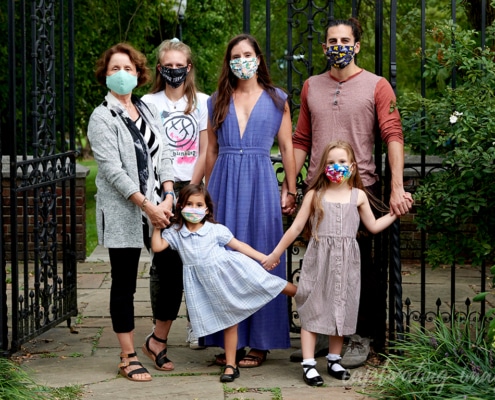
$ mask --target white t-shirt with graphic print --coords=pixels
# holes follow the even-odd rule
[[[203,93],[197,93],[197,104],[193,111],[189,114],[185,116],[184,111],[187,105],[187,99],[185,95],[175,103],[166,96],[164,91],[152,94],[147,94],[142,97],[143,102],[154,104],[158,109],[164,127],[165,135],[162,140],[169,145],[173,159],[173,168],[175,181],[187,181],[191,180],[196,162],[199,156],[199,150],[200,142],[199,138],[200,132],[207,129],[208,112],[207,107],[207,100],[209,96]]]

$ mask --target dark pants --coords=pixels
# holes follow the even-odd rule
[[[161,252],[154,254],[152,264],[150,271],[150,296],[153,315],[153,319],[162,321],[175,320],[178,314],[182,300],[183,292],[183,265],[179,254],[173,250],[168,248]],[[185,186],[189,184],[189,181],[174,182],[174,190],[177,197],[179,191]],[[147,248],[149,249],[149,243],[145,240]]]
[[[183,289],[182,262],[177,252],[168,248],[159,253],[155,253],[150,271],[150,297],[154,321],[157,319],[161,321],[176,320],[182,300]]]
[[[369,337],[373,339],[373,346],[376,351],[381,351],[384,345],[386,325],[386,311],[387,281],[384,275],[384,267],[381,263],[376,261],[381,259],[379,252],[382,250],[372,243],[376,237],[367,231],[365,227],[361,224],[359,230],[357,241],[360,249],[361,257],[361,290],[356,333],[363,337]],[[371,193],[378,199],[382,199],[380,193],[381,185],[377,181],[375,184],[366,188]],[[381,216],[372,206],[375,217]]]
[[[137,274],[140,256],[141,252],[141,248],[108,248],[111,267],[111,279],[112,277],[110,296],[110,313],[114,332],[119,333],[127,333],[134,330],[134,295],[136,290]]]

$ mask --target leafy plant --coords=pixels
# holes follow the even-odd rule
[[[398,99],[403,120],[405,140],[415,152],[443,156],[443,169],[429,174],[417,190],[414,198],[419,204],[417,219],[418,226],[428,231],[427,261],[433,266],[455,262],[462,263],[468,260],[477,265],[485,261],[492,265],[495,257],[495,187],[492,183],[495,170],[495,104],[494,100],[495,90],[495,52],[489,48],[480,46],[478,34],[475,30],[463,30],[450,20],[439,24],[429,31],[431,43],[424,53],[426,63],[424,75],[429,86],[436,89],[426,98],[417,93],[406,93]],[[495,39],[495,26],[487,28],[486,43],[492,43]]]
[[[418,399],[427,400],[450,399],[482,399],[493,398],[495,394],[493,383],[495,382],[495,349],[490,349],[484,338],[484,332],[480,329],[472,332],[469,324],[463,324],[463,321],[454,320],[450,326],[438,318],[435,329],[430,332],[418,328],[416,332],[406,333],[403,341],[397,343],[396,349],[399,353],[386,356],[386,364],[380,368],[367,394],[374,398],[385,400],[392,400]]]
[[[486,314],[486,317],[488,322],[487,333],[487,338],[491,345],[492,351],[495,351],[495,318],[492,317],[495,313],[495,308],[491,308]],[[482,292],[473,298],[473,301],[484,301],[486,297],[491,293],[489,292]],[[495,295],[495,291],[493,290],[495,287],[495,266],[491,266],[492,282],[492,295]],[[492,316],[491,320],[487,319]]]

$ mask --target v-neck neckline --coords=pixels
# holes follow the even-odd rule
[[[236,109],[234,99],[235,98],[231,97],[231,102],[234,112],[235,117],[237,124],[240,141],[242,141],[246,132],[252,115],[254,110],[259,102],[265,91],[266,90],[262,90],[259,95],[250,112],[243,132],[241,134],[239,120]]]

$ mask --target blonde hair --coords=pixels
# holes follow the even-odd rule
[[[354,151],[351,145],[343,140],[329,142],[323,152],[313,182],[309,185],[308,190],[315,190],[310,207],[310,215],[304,230],[304,237],[308,239],[313,236],[317,241],[317,231],[324,215],[324,211],[322,203],[323,194],[330,186],[330,182],[326,175],[327,160],[330,151],[337,148],[345,150],[349,159],[350,165],[354,164],[354,168],[350,177],[346,182],[351,187],[357,188],[366,191],[362,182],[359,172]]]
[[[165,90],[166,82],[157,69],[157,65],[161,65],[161,57],[168,51],[174,50],[183,53],[186,57],[187,65],[190,65],[190,69],[186,77],[184,84],[184,92],[186,96],[188,104],[183,114],[190,114],[195,108],[197,102],[197,98],[196,96],[197,90],[195,82],[195,72],[194,65],[192,61],[192,52],[189,46],[177,39],[172,39],[163,41],[158,48],[156,54],[157,63],[154,68],[155,72],[153,82],[150,91],[152,93],[156,93]]]

